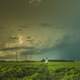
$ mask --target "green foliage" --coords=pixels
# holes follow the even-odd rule
[[[0,63],[0,80],[80,80],[80,63],[73,62],[69,62],[63,63],[65,62],[58,62],[60,63],[56,62],[50,62],[47,64],[40,62],[31,62],[33,63],[29,62],[31,63],[25,62],[10,62],[12,63],[8,62],[2,62],[4,63]]]

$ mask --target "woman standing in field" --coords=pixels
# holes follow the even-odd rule
[[[41,62],[48,63],[48,58],[46,57],[47,58],[43,58],[41,61]]]
[[[48,58],[46,56],[45,61],[45,63],[48,63]]]

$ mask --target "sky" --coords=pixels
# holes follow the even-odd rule
[[[80,0],[0,0],[0,59],[2,60],[7,59],[5,60],[9,59],[11,60],[16,58],[16,53],[18,53],[18,58],[21,59],[29,59],[38,60],[42,58],[48,57],[50,59],[72,59],[79,60],[80,58],[80,22],[79,24],[80,18]]]

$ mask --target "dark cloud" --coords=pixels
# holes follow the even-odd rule
[[[12,51],[16,50],[25,49],[34,49],[34,47],[14,47],[10,48],[1,48],[0,51],[9,51],[7,50],[11,51],[14,50]]]
[[[27,58],[30,54],[32,56],[33,55],[38,55],[42,53],[42,51],[35,49],[31,49],[33,50],[25,50],[20,52],[20,56],[24,56],[23,57],[27,56]]]
[[[80,35],[79,37],[80,31],[80,0],[44,0],[0,0],[0,51],[9,51],[22,50],[24,51],[19,54],[24,55],[28,54],[37,56],[38,55],[34,53],[42,54],[40,55],[48,53],[50,54],[47,54],[49,57],[54,56],[54,51],[56,52],[55,54],[58,55],[63,58],[70,59],[71,57],[71,59],[75,57],[77,59],[79,59],[80,54]],[[19,45],[17,41],[13,41],[15,40],[17,35],[21,36],[20,40],[24,40],[22,41],[19,42],[21,43],[24,41],[25,47],[21,47]],[[15,45],[10,48],[5,48],[7,43],[10,45],[16,44]],[[26,47],[26,45],[33,46],[35,47],[33,48],[29,47]],[[32,45],[31,41],[32,39],[34,43],[34,45]],[[35,49],[35,48],[40,48],[36,50]],[[16,37],[11,37],[14,35]],[[29,40],[25,40],[27,39],[31,39]],[[7,57],[3,57],[4,59]],[[30,43],[30,44],[28,43],[29,41]],[[18,46],[20,47],[16,47],[17,46]],[[22,46],[24,46],[23,44]],[[16,43],[13,43],[14,42]],[[27,51],[28,50],[30,51]]]
[[[68,35],[69,36],[65,36],[63,40],[56,48],[56,50],[58,50],[63,60],[64,59],[72,59],[79,60],[80,58],[80,38],[79,36],[77,41],[75,37],[72,37]],[[77,35],[77,34],[76,33],[76,35]]]

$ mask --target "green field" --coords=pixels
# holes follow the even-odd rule
[[[11,61],[9,62],[0,62],[0,80],[80,80],[80,62],[50,62],[47,64],[46,64],[43,62],[22,62],[18,61],[20,62],[14,62],[16,61],[12,62]]]

